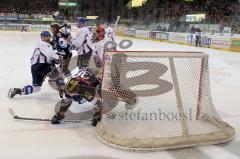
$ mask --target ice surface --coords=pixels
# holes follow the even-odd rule
[[[168,159],[205,158],[203,159],[218,158],[240,158],[240,151],[239,153],[240,144],[239,136],[240,128],[240,53],[217,50],[206,48],[198,48],[176,44],[172,44],[161,42],[156,42],[137,39],[131,39],[134,45],[127,50],[154,51],[200,51],[210,55],[210,71],[212,95],[214,104],[224,120],[230,123],[235,127],[237,133],[234,141],[229,144],[223,145],[179,150],[148,153],[141,153],[127,152],[111,148],[103,144],[95,138],[95,129],[88,124],[78,125],[67,125],[53,126],[45,122],[35,122],[17,121],[12,119],[8,112],[8,108],[13,108],[17,114],[25,116],[49,118],[54,114],[54,107],[58,100],[58,93],[51,89],[47,83],[43,86],[41,93],[25,97],[17,97],[11,100],[6,97],[10,87],[21,87],[31,83],[30,62],[30,58],[39,39],[39,33],[0,32],[0,71],[0,104],[0,158],[5,159],[13,158],[36,159],[122,159],[126,158],[151,159],[158,159],[156,158]],[[117,38],[118,42],[124,38]],[[72,108],[76,111],[77,108]],[[89,109],[87,107],[82,109]]]

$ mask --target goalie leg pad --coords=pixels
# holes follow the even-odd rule
[[[56,85],[60,88],[64,89],[65,87],[65,83],[63,78],[57,78],[55,82],[56,82]]]
[[[60,112],[66,112],[71,105],[73,100],[70,98],[66,98],[62,100],[61,103],[60,108]]]
[[[70,73],[69,69],[68,69],[71,58],[71,56],[70,56],[65,59],[63,61],[60,67],[61,67],[61,71],[65,74],[66,74],[66,75]]]
[[[92,105],[93,103],[94,109],[100,109],[101,105],[100,106],[101,103],[98,97],[93,97],[95,98],[91,101]]]

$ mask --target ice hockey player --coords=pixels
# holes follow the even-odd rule
[[[53,117],[51,123],[54,124],[60,124],[60,121],[65,118],[65,113],[71,105],[73,101],[78,102],[80,105],[87,101],[92,103],[94,107],[94,112],[92,120],[92,126],[96,126],[98,121],[100,121],[101,116],[100,111],[100,107],[101,103],[100,98],[100,91],[101,81],[96,78],[96,77],[89,68],[86,68],[82,67],[77,74],[73,75],[75,76],[67,82],[65,88],[65,96],[61,101],[60,109]]]
[[[106,43],[105,47],[107,51],[116,51],[115,35],[115,32],[113,27],[109,22],[105,22],[106,29],[106,33],[105,42]]]
[[[201,47],[201,30],[198,25],[197,25],[195,29],[196,37],[196,42],[195,40],[196,44],[196,47]]]
[[[105,29],[102,27],[98,26],[93,32],[92,40],[93,44],[94,47],[92,56],[91,57],[89,62],[89,66],[98,77],[101,78],[102,76],[103,62],[105,51]]]
[[[71,34],[72,30],[71,25],[69,24],[67,24],[65,28],[65,32]]]
[[[86,25],[87,23],[87,19],[83,17],[79,17],[78,19],[77,17],[77,23],[79,30],[76,35],[76,41],[74,45],[79,49],[77,49],[78,53],[78,66],[79,68],[83,67],[87,67],[88,65],[88,63],[93,51],[93,48],[90,37],[91,38],[89,29]]]
[[[65,25],[61,27],[57,24],[52,24],[50,28],[51,28],[51,32],[53,33],[53,39],[51,43],[54,46],[52,47],[58,51],[56,52],[60,52],[63,53],[63,60],[64,60],[62,65],[61,66],[61,72],[65,75],[63,76],[67,77],[71,76],[71,73],[69,69],[68,68],[72,55],[72,54],[69,48],[72,44],[71,40],[72,38],[70,33],[68,32],[61,31],[60,29],[65,26]],[[66,26],[67,28],[67,25]]]
[[[31,61],[32,84],[33,85],[28,85],[22,88],[13,88],[9,90],[8,97],[12,98],[16,95],[27,95],[41,91],[41,87],[46,76],[50,77],[48,78],[56,79],[57,83],[57,85],[63,89],[63,87],[64,83],[62,78],[58,78],[59,72],[54,65],[57,63],[57,64],[61,63],[63,58],[55,53],[50,43],[51,41],[51,33],[47,31],[44,31],[40,33],[41,40],[38,45],[35,49],[32,56]]]
[[[108,22],[105,23],[107,27],[106,28],[106,36],[110,38],[114,43],[115,41],[115,33],[114,29],[110,23]]]

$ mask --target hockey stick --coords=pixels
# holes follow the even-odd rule
[[[19,116],[15,114],[14,110],[11,108],[9,108],[9,112],[14,119],[19,120],[34,121],[46,122],[50,122],[51,120],[52,119],[37,118],[22,117]],[[91,120],[64,120],[59,122],[64,123],[83,123],[85,121],[91,122],[89,121]]]
[[[120,19],[120,16],[117,16],[117,19],[114,26],[115,28],[117,26]]]
[[[46,119],[36,118],[32,118],[20,117],[17,115],[15,113],[12,108],[9,108],[9,113],[11,114],[14,119],[23,120],[36,121],[52,121],[50,119]]]
[[[62,24],[59,28],[57,29],[60,30],[68,25],[65,23],[64,22],[64,20],[62,19],[60,19],[61,13],[59,11],[55,11],[57,12],[54,12],[53,16],[52,14],[54,21],[55,19],[56,23],[58,23]],[[63,25],[62,23],[64,23]]]

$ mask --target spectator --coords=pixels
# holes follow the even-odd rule
[[[192,27],[190,29],[190,33],[193,34],[195,33],[195,28],[193,24]]]

